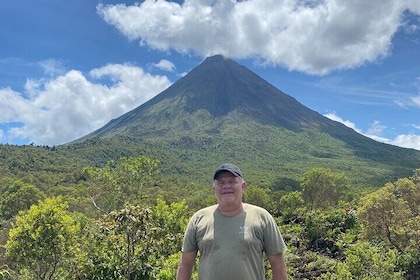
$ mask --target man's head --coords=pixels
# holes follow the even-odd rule
[[[213,179],[216,180],[219,175],[223,173],[228,172],[232,174],[236,177],[241,177],[243,180],[243,176],[241,170],[236,165],[229,163],[225,163],[218,167],[215,172],[214,177]]]
[[[232,205],[235,210],[242,208],[242,196],[246,186],[246,182],[244,181],[242,173],[236,165],[228,163],[220,165],[216,170],[214,176],[213,185],[215,192],[216,197],[218,201],[219,207],[219,211],[227,208],[232,210]]]

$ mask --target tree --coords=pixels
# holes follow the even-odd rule
[[[118,163],[112,160],[108,161],[104,168],[84,167],[84,174],[93,181],[88,188],[88,194],[95,206],[105,212],[122,208],[127,203],[133,204],[145,198],[144,188],[151,185],[153,177],[159,173],[157,167],[158,161],[145,156],[138,157],[129,158],[123,157]]]
[[[20,211],[29,209],[31,205],[35,204],[39,200],[43,198],[43,194],[39,189],[32,185],[27,184],[18,180],[15,181],[7,182],[7,186],[2,188],[4,190],[0,198],[0,217],[7,220],[15,216]]]
[[[419,212],[420,194],[420,180],[418,180],[418,172],[411,179],[403,178],[394,183],[388,183],[382,188],[366,196],[358,212],[359,219],[364,225],[364,229],[363,234],[366,239],[378,239],[386,241],[400,253],[401,265],[406,272],[407,277],[411,277],[416,280],[420,275],[420,234],[420,217]]]
[[[16,216],[16,221],[13,225],[10,231],[8,240],[5,246],[6,250],[6,256],[12,263],[13,268],[22,273],[26,271],[30,274],[32,279],[52,279],[64,266],[67,258],[71,257],[73,247],[75,243],[76,224],[74,220],[67,211],[67,203],[63,202],[60,198],[48,198],[35,205],[31,206],[29,210]]]
[[[271,191],[267,189],[263,189],[257,186],[248,186],[244,194],[244,202],[245,202],[259,206],[268,209],[272,208],[269,205],[271,201],[269,192]]]
[[[313,210],[307,214],[304,224],[304,231],[303,236],[308,247],[313,250],[319,252],[324,253],[335,258],[339,258],[342,257],[343,250],[342,246],[344,239],[349,240],[353,234],[354,229],[358,226],[356,222],[355,216],[351,213],[343,209],[336,209],[334,210],[329,210],[325,211],[317,210]]]
[[[124,274],[126,280],[135,279],[143,279],[143,277],[148,275],[153,268],[148,261],[149,256],[154,254],[158,247],[160,240],[155,237],[160,229],[153,225],[151,217],[153,211],[149,208],[142,208],[128,204],[121,210],[117,211],[113,211],[107,215],[102,224],[101,227],[108,238],[111,251],[114,255],[115,259],[125,268]]]
[[[305,207],[304,206],[304,201],[302,197],[302,193],[298,191],[292,191],[281,197],[278,204],[277,211],[282,216],[284,221],[290,222],[295,220],[299,218],[300,210]]]
[[[364,230],[364,234],[366,238],[372,239],[376,237],[380,237],[387,241],[401,252],[403,251],[402,239],[398,238],[399,232],[404,231],[405,224],[412,216],[408,203],[394,194],[395,186],[389,183],[383,188],[382,188],[377,191],[370,194],[363,200],[363,204],[358,211],[358,216],[365,226]]]
[[[303,198],[309,205],[311,209],[315,208],[319,208],[324,209],[328,207],[333,206],[337,204],[339,200],[348,188],[348,180],[343,173],[333,173],[330,169],[322,168],[314,168],[304,174],[301,180],[301,184],[303,188]]]
[[[172,254],[180,251],[182,244],[184,232],[188,222],[189,218],[188,206],[186,205],[185,201],[175,202],[168,204],[162,199],[158,197],[156,205],[152,209],[152,222],[156,227],[160,229],[158,238],[164,242],[157,253],[157,257],[161,257],[165,258]]]
[[[400,198],[407,202],[407,204],[413,216],[420,214],[420,182],[416,184],[414,181],[408,178],[404,178],[397,180],[398,181],[393,184],[393,190],[392,190],[396,197]]]
[[[81,238],[86,242],[79,258],[79,269],[76,279],[151,279],[158,274],[161,267],[165,264],[168,257],[180,251],[183,235],[189,216],[187,205],[183,202],[172,203],[169,205],[161,199],[157,199],[156,205],[152,207],[138,206],[127,204],[123,209],[110,212],[98,220],[97,228],[90,226],[85,237]]]
[[[380,246],[376,246],[365,242],[350,245],[346,252],[346,257],[344,262],[337,262],[334,268],[334,272],[329,272],[321,276],[321,279],[336,280],[351,280],[355,279],[366,280],[374,280],[391,279],[396,280],[403,279],[401,272],[398,272],[397,265],[397,252]]]

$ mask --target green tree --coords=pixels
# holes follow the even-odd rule
[[[14,180],[16,181],[5,182],[5,186],[2,187],[3,190],[0,199],[0,218],[7,220],[17,215],[19,211],[29,209],[31,205],[36,203],[43,198],[43,194],[39,189],[32,185],[30,185],[18,180]]]
[[[186,201],[175,202],[168,204],[162,199],[158,198],[157,203],[152,209],[152,222],[159,230],[159,234],[158,238],[163,241],[163,245],[156,256],[165,258],[174,253],[180,251],[182,245],[183,235],[189,219],[188,207],[185,202]]]
[[[35,205],[31,206],[29,210],[16,216],[16,221],[13,225],[10,231],[8,240],[5,246],[6,250],[6,256],[12,263],[12,268],[19,272],[23,273],[27,272],[31,277],[31,279],[53,279],[56,274],[60,271],[65,271],[66,260],[71,257],[75,242],[76,224],[73,218],[67,211],[67,204],[59,198],[48,198]]]
[[[152,210],[149,208],[144,208],[127,204],[122,210],[117,211],[113,211],[106,216],[102,223],[101,227],[108,239],[109,253],[113,254],[112,258],[119,263],[119,267],[124,268],[123,274],[127,280],[134,279],[146,279],[154,267],[149,263],[149,256],[154,255],[159,245],[160,240],[156,238],[160,229],[155,226],[152,222]]]
[[[181,253],[182,252],[178,252],[171,255],[164,259],[162,259],[162,263],[160,266],[160,270],[150,279],[159,280],[171,280],[176,279],[177,270]],[[194,269],[193,270],[192,280],[197,280],[198,278],[198,260],[196,260]]]
[[[315,208],[319,208],[324,209],[328,207],[335,206],[346,191],[348,187],[348,180],[346,176],[342,173],[333,173],[330,169],[322,168],[315,168],[303,174],[301,181],[301,184],[303,188],[303,198],[309,205],[311,209]]]
[[[382,188],[366,196],[362,202],[361,206],[358,211],[358,215],[361,222],[364,226],[363,235],[367,240],[379,239],[385,241],[399,252],[400,264],[405,271],[408,278],[417,279],[420,275],[420,234],[420,217],[419,212],[420,194],[420,180],[417,179],[418,172],[412,178],[403,178],[394,183],[388,183]]]
[[[333,272],[329,272],[323,275],[319,279],[338,280],[376,280],[391,279],[395,280],[404,279],[401,272],[398,271],[397,262],[398,253],[394,250],[390,250],[380,245],[373,245],[366,242],[361,242],[351,245],[346,251],[346,257],[344,262],[337,261]]]
[[[304,205],[304,201],[302,197],[302,193],[298,191],[294,191],[288,193],[280,198],[277,208],[277,212],[282,216],[284,221],[288,222],[292,222],[298,219],[301,213],[299,212],[303,212]]]
[[[128,204],[122,209],[118,211],[113,211],[103,216],[97,223],[98,227],[88,226],[86,236],[82,238],[85,246],[79,257],[79,270],[75,279],[152,279],[157,275],[169,256],[181,250],[183,234],[189,218],[188,209],[184,201],[168,204],[161,199],[157,199],[157,203],[153,207],[137,206]]]
[[[95,206],[105,212],[122,208],[127,203],[137,203],[146,197],[145,187],[152,185],[154,176],[158,174],[158,161],[145,156],[139,156],[130,158],[122,157],[118,163],[112,160],[107,162],[105,168],[84,167],[84,174],[92,181],[87,190],[88,194]]]
[[[380,237],[384,240],[386,240],[401,252],[404,250],[401,243],[402,240],[398,238],[399,232],[404,231],[404,226],[411,217],[411,212],[408,203],[394,194],[395,186],[391,184],[387,184],[384,188],[382,188],[377,191],[370,194],[364,198],[362,206],[358,209],[358,216],[363,224],[365,225],[364,230],[364,236],[369,239]]]
[[[353,231],[358,225],[356,222],[356,218],[353,212],[348,212],[343,209],[336,209],[327,211],[313,210],[307,215],[304,224],[304,231],[303,236],[308,245],[309,248],[315,251],[324,253],[335,258],[341,258],[343,251],[342,244],[348,242],[347,240],[351,240],[353,236]]]
[[[396,181],[391,188],[396,197],[401,199],[407,202],[408,207],[409,207],[413,217],[420,213],[420,182],[416,184],[414,181],[408,178],[403,178]]]
[[[270,190],[268,189],[264,189],[257,186],[253,186],[251,185],[247,187],[245,192],[244,193],[244,202],[245,202],[259,206],[264,208],[269,209],[272,207],[270,205],[271,201],[270,194]]]

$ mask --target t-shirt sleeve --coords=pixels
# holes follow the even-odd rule
[[[190,220],[187,226],[184,236],[181,252],[189,253],[192,252],[197,252],[198,248],[196,238],[196,216],[193,216]]]
[[[266,225],[264,231],[264,250],[268,256],[269,256],[282,253],[286,250],[286,246],[283,239],[278,227],[277,224],[272,216],[267,212],[266,223]]]

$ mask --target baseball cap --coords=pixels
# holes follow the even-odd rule
[[[229,163],[224,163],[216,169],[213,180],[214,179],[216,179],[219,174],[226,171],[232,173],[234,176],[243,178],[243,176],[241,170],[236,165]]]

